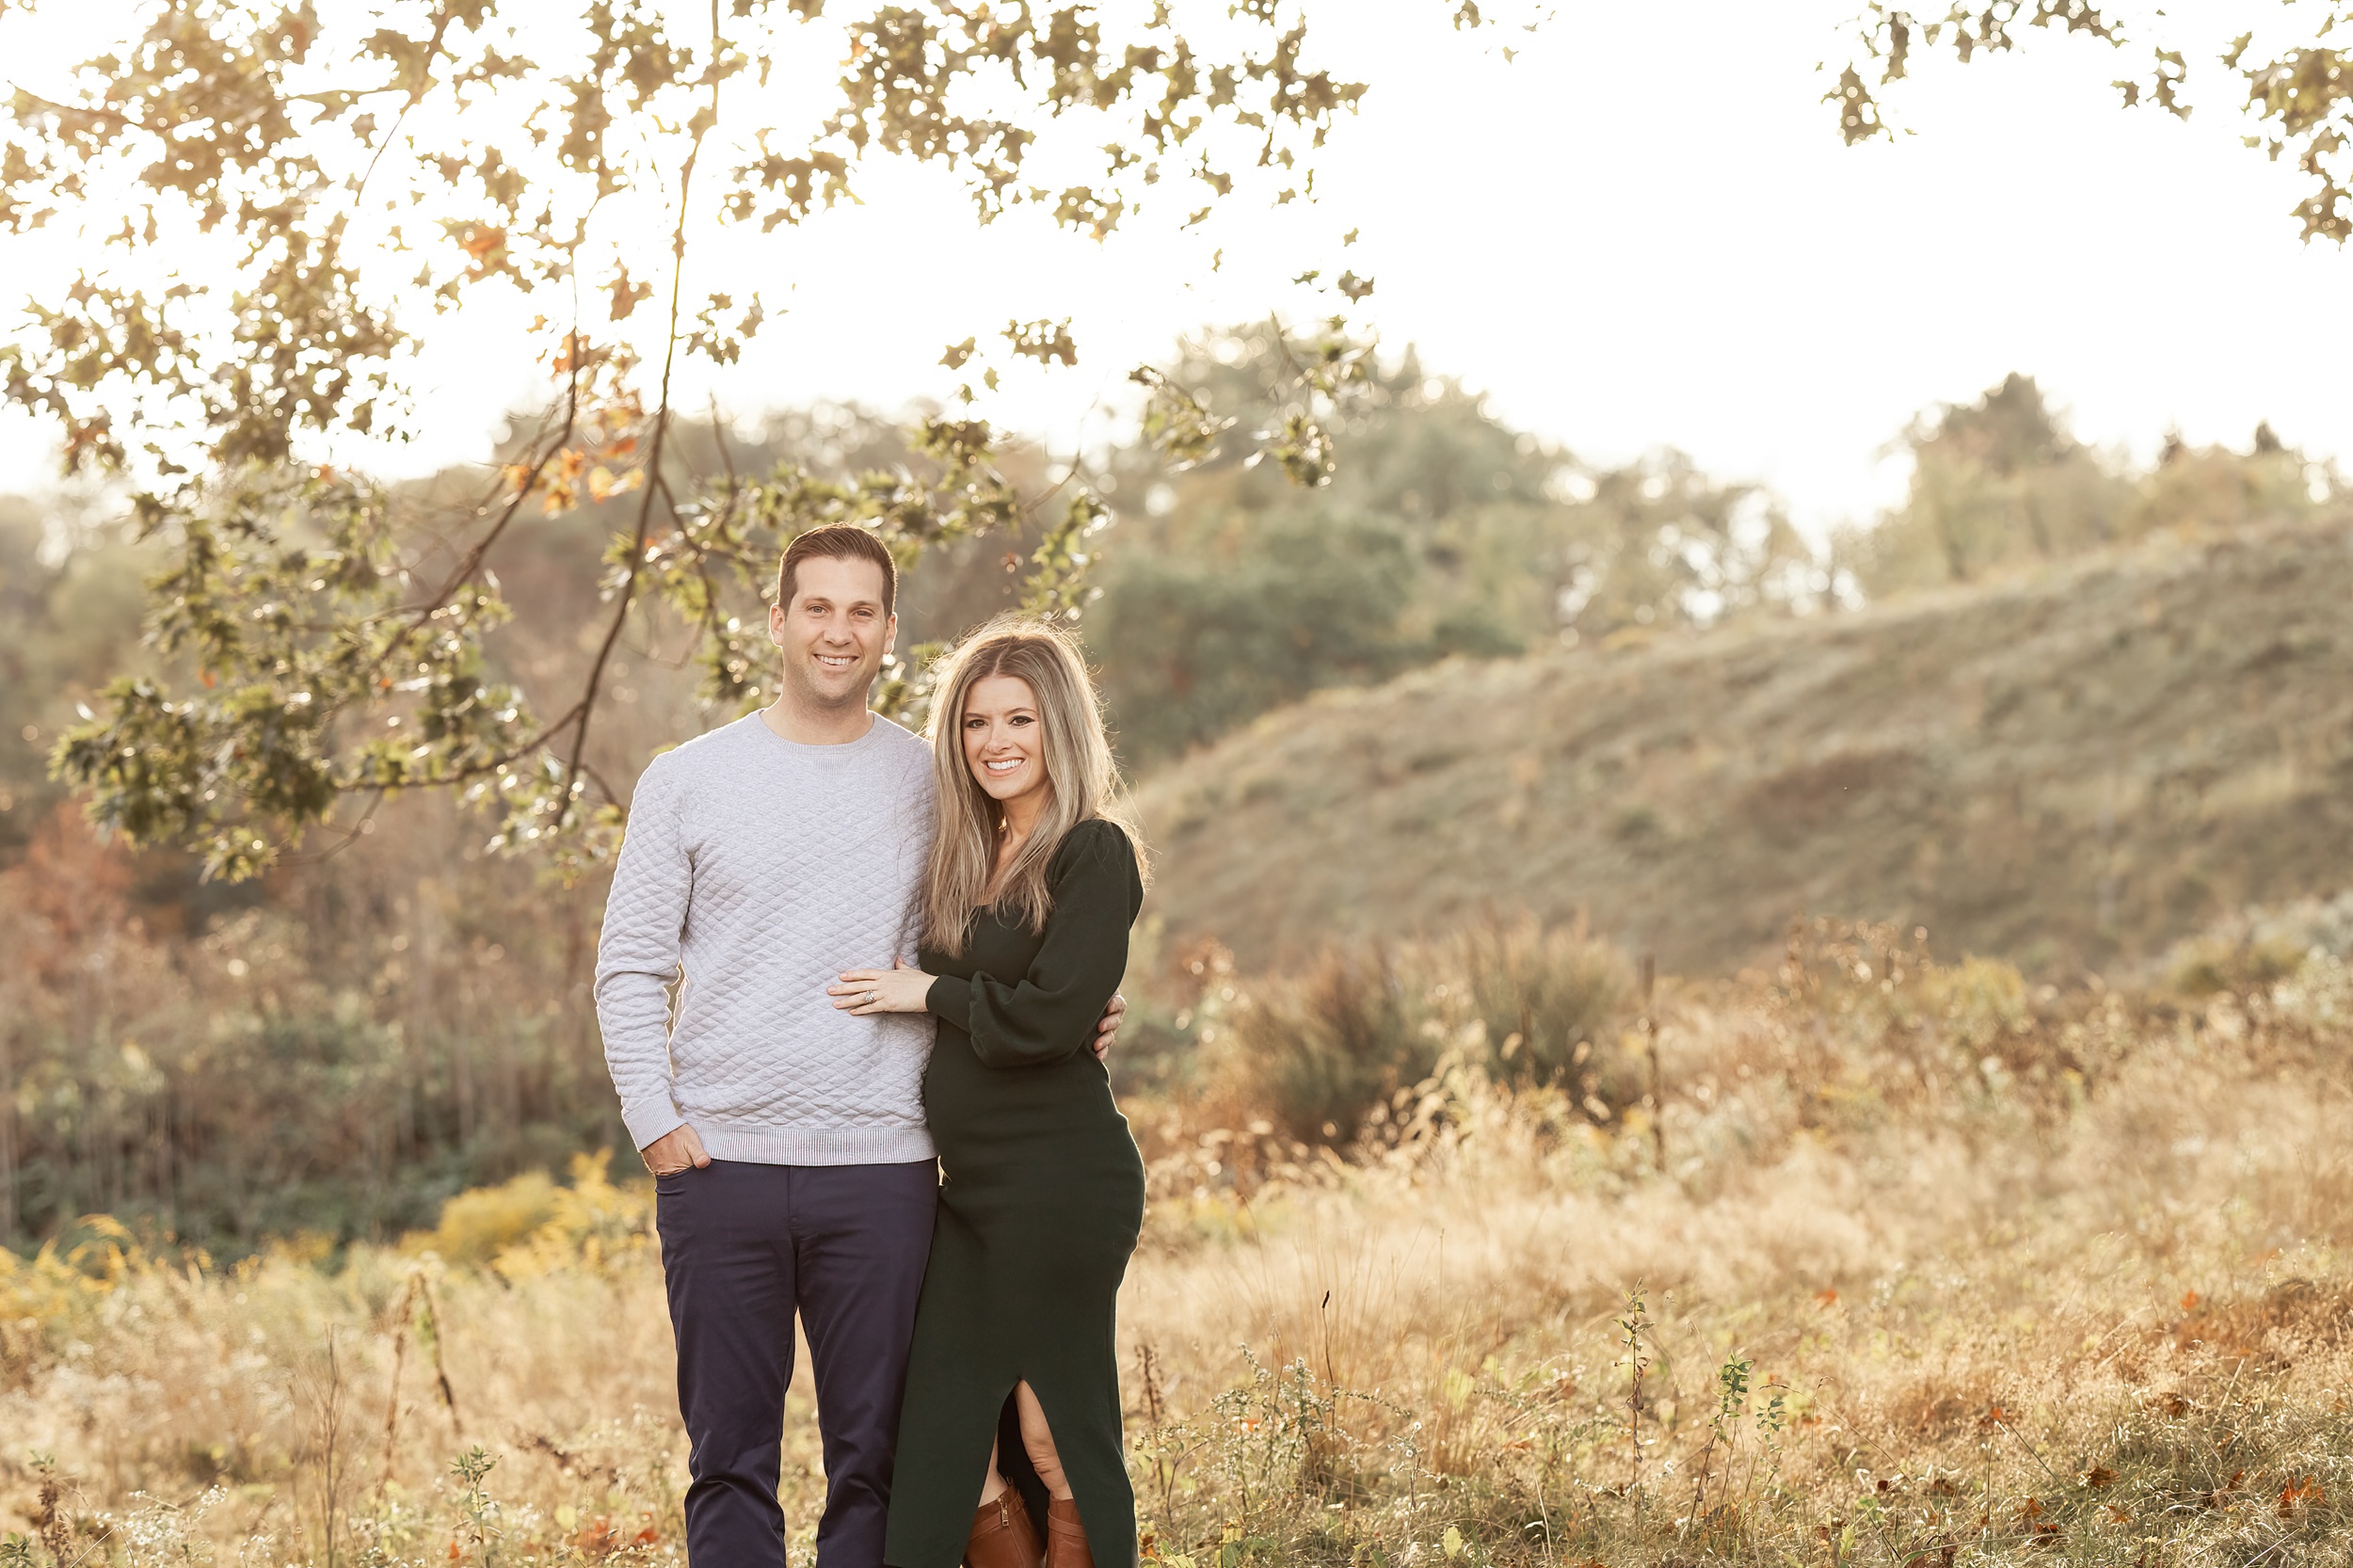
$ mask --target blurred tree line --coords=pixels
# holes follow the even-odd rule
[[[623,1147],[587,995],[601,887],[564,887],[544,864],[485,853],[486,824],[447,794],[411,794],[255,883],[200,882],[185,855],[100,848],[44,766],[49,745],[107,678],[157,657],[139,644],[144,579],[164,562],[94,502],[0,500],[0,937],[16,960],[0,970],[0,1236],[22,1245],[102,1208],[220,1249],[296,1229],[367,1237],[424,1225],[451,1192],[590,1148]],[[1713,478],[1673,452],[1615,467],[1590,463],[1504,424],[1477,396],[1406,355],[1377,369],[1334,421],[1335,477],[1311,489],[1250,458],[1255,431],[1207,432],[1189,467],[1136,447],[1099,455],[1089,479],[1119,509],[1083,619],[1130,766],[1144,770],[1316,689],[1381,680],[1419,664],[1572,648],[1574,658],[1742,616],[1825,613],[1870,598],[2014,571],[2157,533],[2250,527],[2324,515],[2337,504],[2336,476],[2261,432],[2246,452],[2173,444],[2147,470],[2079,443],[2025,377],[1923,416],[1903,438],[1916,463],[1909,498],[1886,517],[1812,550],[1759,488]],[[591,658],[601,637],[597,564],[628,500],[521,518],[498,569],[516,616],[488,641],[491,679],[563,680]],[[650,753],[733,715],[698,706],[692,631],[647,617],[614,653],[612,714],[587,758],[622,793]],[[838,478],[923,469],[897,422],[850,408],[780,412],[755,428],[678,427],[678,462],[759,473],[790,462]],[[926,552],[903,594],[903,647],[948,638],[1019,598],[1024,573],[1001,540],[971,539]],[[1275,333],[1240,328],[1188,344],[1182,374],[1237,417],[1269,419],[1289,371]],[[1042,453],[1008,453],[1009,476],[1042,488],[1055,477]]]
[[[1714,480],[1672,450],[1618,467],[1595,466],[1498,420],[1481,396],[1426,370],[1413,352],[1375,370],[1331,424],[1337,468],[1328,485],[1302,490],[1250,456],[1250,441],[1221,440],[1191,467],[1174,471],[1142,448],[1114,455],[1110,479],[1122,517],[1086,627],[1129,763],[1147,766],[1321,687],[1372,682],[1446,657],[1487,658],[1693,625],[1753,610],[1802,611],[1825,603],[1833,581],[1774,501],[1755,486]],[[1271,421],[1289,370],[1283,340],[1271,329],[1245,328],[1209,334],[1185,347],[1176,375],[1241,422]]]
[[[2259,425],[2245,452],[2219,445],[2191,448],[2177,433],[2168,437],[2153,467],[2140,470],[2125,455],[2097,450],[2077,440],[2032,378],[2013,373],[1973,403],[1948,406],[1916,419],[1898,443],[1913,461],[1906,500],[1872,526],[1841,532],[1832,542],[1831,559],[1869,598],[1978,580],[2169,532],[2238,529],[2306,520],[2342,509],[2344,483],[2333,469],[2286,446],[2267,424]]]

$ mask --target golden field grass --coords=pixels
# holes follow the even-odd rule
[[[1293,1142],[1245,1109],[1256,1064],[1226,1054],[1194,1093],[1131,1108],[1153,1170],[1151,1215],[1122,1305],[1128,1432],[1149,1556],[1173,1567],[1659,1563],[2319,1563],[2353,1560],[2353,1160],[2345,1135],[2353,976],[2329,953],[2227,943],[2181,967],[2185,988],[2146,996],[2030,988],[2000,964],[1937,965],[1896,932],[1824,928],[1795,939],[1778,970],[1660,993],[1654,1099],[1612,1102],[1580,1084],[1511,1090],[1488,1073],[1483,1023],[1433,1010],[1436,1064],[1337,1148]],[[682,1464],[664,1311],[642,1184],[609,1185],[590,1161],[561,1187],[536,1177],[465,1196],[408,1246],[328,1252],[297,1237],[230,1268],[151,1255],[99,1222],[1,1275],[0,1562],[428,1563],[678,1560]],[[805,1370],[789,1420],[784,1494],[795,1554],[807,1554],[822,1485]],[[1243,1016],[1278,1000],[1235,988],[1223,1038],[1257,1040]],[[1641,1025],[1621,1014],[1625,1038],[1581,1044],[1649,1060]]]

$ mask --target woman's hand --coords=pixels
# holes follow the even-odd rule
[[[836,984],[826,988],[836,1009],[862,1016],[885,1013],[920,1013],[925,1010],[926,998],[935,977],[898,959],[890,969],[857,969],[842,973]]]

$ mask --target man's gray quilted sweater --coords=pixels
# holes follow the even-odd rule
[[[860,741],[840,745],[802,745],[780,737],[756,712],[656,758],[639,779],[600,939],[595,992],[607,1059],[630,1133],[640,1149],[681,1125],[691,1125],[713,1159],[761,1163],[824,1165],[915,1161],[934,1155],[920,1107],[920,1083],[935,1034],[927,1014],[856,1016],[835,1009],[824,990],[845,968],[881,967],[916,952],[918,893],[935,821],[931,754],[921,740],[879,716]]]

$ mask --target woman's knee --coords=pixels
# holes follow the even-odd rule
[[[1049,1494],[1056,1497],[1069,1497],[1071,1494],[1047,1418],[1041,1404],[1028,1384],[1023,1381],[1016,1389],[1016,1411],[1023,1446],[1033,1468]]]

